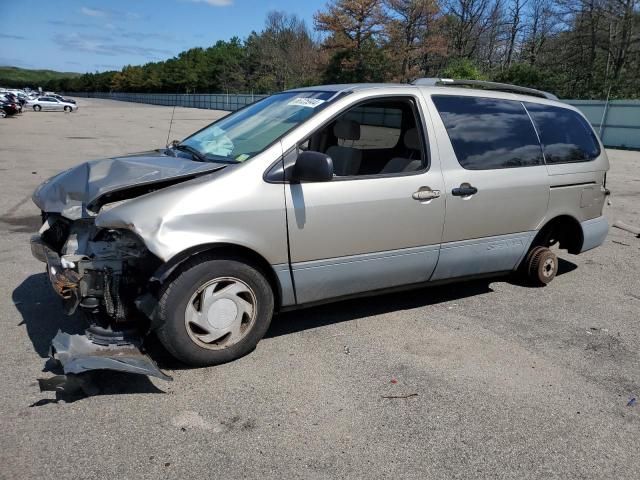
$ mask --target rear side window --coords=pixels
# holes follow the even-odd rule
[[[464,169],[478,170],[535,166],[544,164],[541,147],[534,128],[524,107],[520,102],[507,100],[461,96],[444,96],[436,95],[432,98],[443,121],[458,161]]]
[[[571,110],[559,107],[529,103],[524,103],[538,131],[543,148],[546,164],[581,162],[593,160],[600,154],[599,144],[592,129],[582,116]]]

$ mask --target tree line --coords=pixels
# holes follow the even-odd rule
[[[242,39],[236,37],[205,48],[193,48],[165,61],[125,67],[121,70],[87,74],[74,78],[50,80],[43,88],[65,91],[110,91],[192,93],[240,92],[269,93],[296,87],[324,83],[374,82],[408,82],[419,77],[442,77],[495,80],[551,91],[563,98],[640,98],[640,0],[330,0],[314,17],[311,27],[295,15],[276,11],[268,14],[263,29]]]

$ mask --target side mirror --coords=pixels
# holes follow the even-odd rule
[[[291,174],[291,180],[301,182],[323,182],[332,180],[333,176],[333,163],[331,157],[323,153],[314,151],[304,151],[298,155]]]

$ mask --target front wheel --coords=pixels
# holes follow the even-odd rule
[[[34,105],[33,108],[33,110],[37,112],[41,111],[42,107],[39,105]]]
[[[68,113],[71,112],[72,109],[70,108],[72,107],[66,106],[64,107],[64,111]]]
[[[4,110],[0,110],[0,118],[5,118],[7,115],[5,111]]]
[[[268,281],[260,271],[239,259],[223,259],[207,257],[189,261],[171,281],[164,285],[160,293],[158,313],[157,335],[161,342],[174,357],[192,366],[210,366],[235,360],[252,350],[268,330],[274,308],[274,296]]]

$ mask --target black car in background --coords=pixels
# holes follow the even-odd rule
[[[27,100],[24,100],[18,96],[14,93],[10,92],[6,92],[2,94],[4,98],[0,98],[0,101],[7,101],[11,103],[14,103],[21,106],[25,104]]]
[[[21,108],[16,103],[7,101],[0,100],[0,117],[5,118],[3,117],[12,116],[20,112]]]

